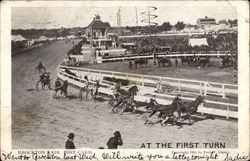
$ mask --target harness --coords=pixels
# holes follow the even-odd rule
[[[43,81],[47,78],[46,77],[43,73],[41,76],[40,74],[40,80]]]

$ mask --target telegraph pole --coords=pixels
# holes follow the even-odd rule
[[[138,18],[137,11],[137,7],[135,7],[136,14],[136,18],[137,30],[137,34],[138,32]]]
[[[119,7],[117,14],[117,40],[119,44],[119,36],[118,38],[120,31],[121,33],[121,19],[120,10],[121,12],[120,8],[122,7]]]

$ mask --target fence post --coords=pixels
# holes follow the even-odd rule
[[[162,78],[160,76],[159,81],[159,89],[162,90],[162,84],[161,81],[162,83]]]
[[[99,82],[101,80],[102,76],[102,72],[100,70],[99,75],[100,75],[99,78]]]
[[[200,94],[201,96],[203,92],[202,91],[202,82],[200,82]]]
[[[207,93],[207,82],[204,82],[204,94],[206,97]]]
[[[222,96],[224,99],[226,95],[225,92],[225,84],[222,84],[222,90],[223,94],[222,92]]]
[[[144,76],[142,74],[142,86],[144,86]]]
[[[201,105],[202,109],[204,106],[202,102]],[[204,115],[203,111],[202,113],[201,111],[201,115]]]
[[[178,80],[178,84],[179,94],[181,90],[180,81],[180,80]]]
[[[228,113],[229,113],[229,107],[230,106],[226,105],[227,107],[227,111],[228,111],[226,118],[227,119],[229,119]]]

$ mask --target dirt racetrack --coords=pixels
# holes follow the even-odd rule
[[[153,143],[152,148],[156,148],[155,143],[173,143],[173,149],[176,142],[186,142],[201,143],[197,146],[204,148],[203,143],[214,143],[216,142],[225,143],[226,148],[236,148],[238,145],[238,122],[218,119],[210,120],[212,119],[201,120],[195,123],[191,126],[185,125],[181,128],[169,125],[162,127],[158,124],[154,125],[144,125],[144,121],[141,118],[141,114],[133,114],[127,113],[123,115],[115,114],[111,114],[107,101],[98,101],[94,102],[90,100],[80,100],[72,96],[77,96],[78,91],[70,86],[68,90],[73,99],[67,100],[64,98],[50,99],[50,91],[46,89],[45,91],[35,89],[35,84],[39,77],[34,70],[40,60],[51,74],[53,84],[56,78],[56,67],[66,54],[69,49],[72,48],[73,44],[61,41],[52,44],[12,58],[12,132],[13,148],[58,148],[63,149],[69,132],[73,132],[76,136],[74,141],[77,148],[81,148],[85,147],[94,148],[102,147],[107,148],[106,144],[109,138],[113,135],[114,131],[120,131],[123,139],[124,145],[118,148],[140,148],[143,143]]]

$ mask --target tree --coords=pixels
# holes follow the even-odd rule
[[[175,26],[175,27],[177,30],[181,30],[184,29],[185,25],[183,22],[180,22],[178,21]]]
[[[171,22],[164,22],[160,27],[161,31],[170,31],[173,26],[169,23]]]

